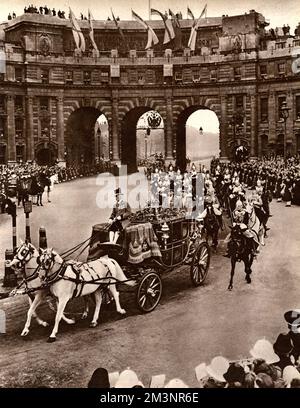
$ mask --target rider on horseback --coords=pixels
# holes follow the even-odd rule
[[[238,225],[241,230],[243,235],[246,239],[246,244],[251,250],[254,256],[259,252],[259,246],[260,244],[258,238],[255,233],[250,229],[248,227],[249,218],[249,214],[247,210],[243,205],[242,201],[238,200],[236,204],[236,207],[232,214],[233,222],[233,227]],[[230,255],[227,251],[226,257],[230,257]]]

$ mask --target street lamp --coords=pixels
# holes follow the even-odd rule
[[[287,135],[286,126],[287,120],[289,116],[289,112],[291,109],[292,108],[288,108],[287,105],[286,101],[284,101],[281,106],[281,115],[284,122],[284,160],[286,160],[286,155]]]
[[[232,119],[229,123],[230,128],[232,128],[233,134],[233,149],[234,149],[240,145],[241,143],[240,137],[239,137],[242,130],[243,130],[244,126],[243,119],[244,121],[244,113],[241,111],[234,114],[233,113]]]

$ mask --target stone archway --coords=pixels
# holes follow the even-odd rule
[[[176,125],[176,149],[175,153],[176,159],[176,164],[183,172],[186,168],[187,162],[187,148],[186,141],[187,143],[186,130],[186,124],[189,117],[195,112],[199,110],[208,111],[213,112],[216,116],[218,120],[219,124],[219,136],[218,134],[219,142],[220,147],[220,120],[216,112],[206,106],[200,105],[193,105],[188,107],[181,111],[177,118]],[[201,149],[201,146],[199,142],[199,149]]]
[[[121,125],[121,163],[127,166],[127,171],[130,173],[137,171],[137,124],[142,115],[148,112],[153,110],[153,108],[146,106],[140,106],[130,109],[124,116]]]
[[[87,106],[89,107],[81,107],[73,111],[68,118],[66,126],[66,138],[67,158],[68,164],[91,164],[95,162],[96,151],[95,140],[95,124],[98,118],[102,113],[98,108]]]

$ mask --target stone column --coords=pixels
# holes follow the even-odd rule
[[[119,119],[118,98],[118,92],[117,90],[113,90],[112,95],[112,120],[111,127],[112,135],[111,139],[112,143],[112,146],[110,146],[110,151],[112,151],[112,160],[118,162],[120,162],[120,138]]]
[[[15,104],[14,97],[9,95],[7,98],[7,126],[8,148],[8,162],[16,162],[16,157],[15,128]]]
[[[174,159],[173,148],[174,144],[173,137],[173,117],[172,90],[166,90],[165,96],[166,104],[166,118],[165,129],[166,151],[166,159],[168,160],[172,160]],[[177,148],[181,148],[178,145]]]
[[[276,143],[276,137],[277,139],[276,130],[277,116],[275,99],[275,95],[274,93],[270,93],[268,101],[268,121],[269,129],[268,142],[271,143]]]
[[[64,153],[65,153],[64,132],[64,123],[63,100],[63,96],[61,95],[57,97],[56,106],[56,132],[58,148],[58,160],[63,166],[65,163],[65,157]]]
[[[220,155],[220,159],[223,160],[228,160],[228,156],[227,151],[228,147],[227,145],[228,139],[227,141],[228,128],[227,107],[227,97],[226,95],[222,95],[220,99],[221,107],[220,128],[220,151],[221,149]]]
[[[258,145],[257,134],[257,98],[255,94],[250,95],[251,105],[251,120],[250,141],[250,155],[252,158],[257,157],[257,143]]]
[[[28,161],[32,161],[34,158],[34,145],[33,124],[33,97],[29,96],[27,97],[26,98],[26,134],[27,144],[26,153],[26,157]]]
[[[286,125],[286,133],[287,153],[291,154],[295,153],[294,149],[296,144],[294,133],[294,113],[293,94],[289,91],[286,98],[287,106],[289,109],[290,107],[289,116]]]

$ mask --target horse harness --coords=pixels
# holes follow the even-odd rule
[[[93,267],[90,266],[86,263],[75,263],[72,261],[64,261],[60,266],[58,270],[53,273],[52,275],[48,276],[48,273],[55,263],[46,270],[45,283],[48,286],[55,283],[61,279],[69,281],[75,283],[75,287],[73,293],[72,298],[81,297],[84,286],[88,284],[95,284],[104,286],[103,290],[107,289],[108,285],[114,283],[101,283],[101,281],[111,278],[114,279],[107,265],[104,265],[101,261],[101,263],[106,269],[106,276],[102,278],[100,277]],[[82,278],[82,274],[83,270],[89,273],[92,279],[91,281],[87,281]],[[70,277],[64,275],[68,267],[71,267],[72,271],[75,275],[75,278]],[[91,270],[98,277],[94,280]]]

